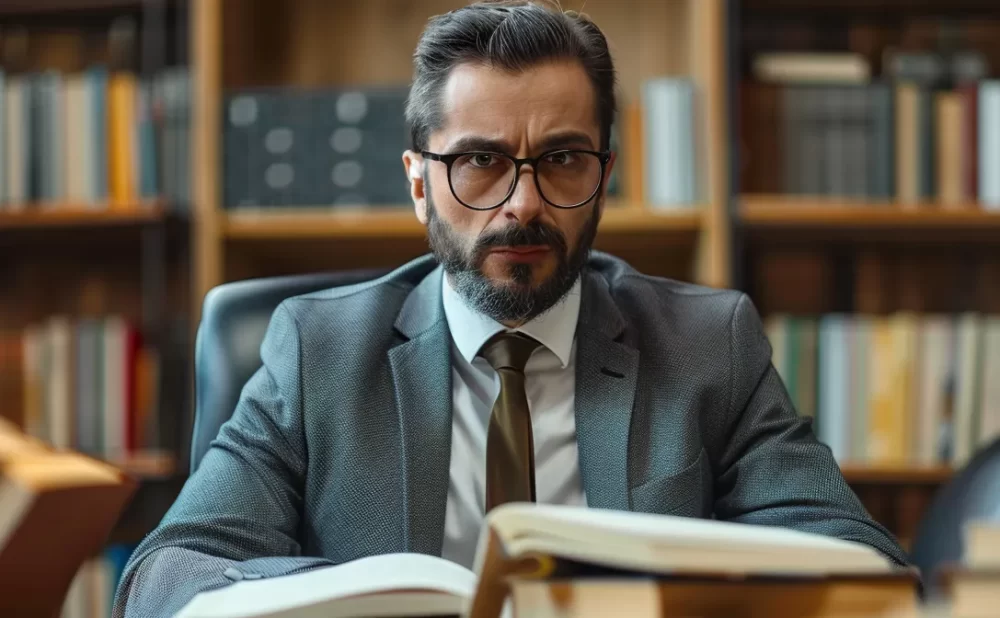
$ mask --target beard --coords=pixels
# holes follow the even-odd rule
[[[500,323],[520,323],[541,315],[559,302],[573,286],[587,262],[595,238],[600,217],[597,197],[590,206],[591,214],[578,236],[571,252],[564,234],[558,229],[535,220],[524,226],[515,224],[481,234],[470,249],[465,248],[468,243],[437,213],[430,195],[429,187],[425,183],[428,214],[428,239],[431,250],[450,278],[453,286],[471,307]],[[483,272],[483,264],[491,248],[502,246],[523,246],[542,245],[550,247],[557,259],[555,270],[544,280],[533,286],[533,266],[529,264],[515,264],[509,267],[510,281],[494,281]]]

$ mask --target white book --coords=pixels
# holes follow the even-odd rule
[[[990,316],[984,319],[984,329],[982,357],[982,373],[980,401],[980,412],[978,436],[978,447],[983,447],[1000,438],[1000,379],[996,379],[1000,374],[1000,316]]]
[[[22,208],[27,200],[28,192],[28,162],[30,158],[29,112],[30,106],[28,99],[29,93],[28,82],[22,77],[8,77],[4,94],[5,101],[3,118],[5,141],[2,145],[4,152],[3,158],[5,167],[5,194],[6,210],[17,210]]]
[[[104,456],[110,461],[120,461],[126,454],[126,425],[125,418],[127,411],[126,391],[127,327],[123,319],[117,316],[108,318],[104,321],[103,376],[103,440]]]
[[[987,570],[1000,569],[1000,524],[981,515],[981,519],[975,519],[964,525],[963,532],[964,550],[962,561],[965,566],[970,568]]]
[[[90,203],[87,172],[88,160],[88,130],[90,122],[87,87],[84,76],[79,73],[66,78],[64,94],[65,104],[63,108],[65,135],[65,196],[67,201],[76,206]]]
[[[48,431],[47,439],[55,449],[70,449],[75,447],[73,426],[74,400],[73,381],[72,326],[67,316],[52,316],[48,322],[48,359],[45,398],[46,424]]]
[[[966,313],[961,316],[958,323],[956,386],[955,392],[953,465],[957,467],[964,466],[972,455],[978,441],[976,435],[978,428],[977,418],[979,390],[978,386],[981,367],[980,354],[982,339],[982,327],[981,316],[974,313]]]
[[[89,562],[82,564],[73,579],[69,589],[63,602],[60,618],[92,618],[90,592],[90,583]]]
[[[887,559],[870,547],[858,543],[777,527],[576,507],[533,504],[508,504],[491,511],[482,532],[473,571],[432,555],[387,554],[273,579],[245,580],[195,596],[176,618],[285,618],[367,616],[420,616],[443,614],[497,615],[506,601],[506,579],[543,580],[558,571],[560,564],[585,564],[665,576],[711,573],[724,576],[773,575],[789,578],[813,578],[839,574],[882,576],[896,571]],[[481,610],[496,607],[495,612]]]
[[[690,80],[674,78],[655,78],[643,83],[642,101],[645,131],[646,196],[650,206],[657,207],[668,207],[692,205],[697,200],[694,134],[694,89]]]
[[[818,436],[830,448],[835,459],[840,463],[850,460],[850,393],[848,383],[850,371],[850,358],[848,347],[846,322],[844,315],[832,314],[821,317],[819,324],[819,352],[818,357],[819,389]]]
[[[978,113],[979,135],[979,168],[978,172],[979,186],[979,201],[984,208],[991,210],[1000,210],[1000,173],[996,172],[1000,169],[1000,80],[982,80],[979,85]]]
[[[914,449],[916,461],[919,465],[932,465],[941,462],[940,435],[950,403],[949,384],[952,368],[951,362],[954,336],[954,330],[951,319],[945,316],[928,316],[922,322],[920,336],[920,352],[918,373],[919,377],[917,409],[918,420],[916,430]]]
[[[870,67],[867,61],[862,55],[854,53],[834,53],[774,52],[756,54],[753,63],[753,74],[761,81],[781,83],[824,83],[843,84],[852,83],[863,84],[869,81]]]
[[[783,381],[787,375],[785,366],[787,354],[786,355],[788,332],[787,324],[788,322],[787,316],[780,314],[772,314],[765,319],[765,325],[766,335],[772,349],[772,364]]]

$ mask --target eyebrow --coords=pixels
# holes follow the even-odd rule
[[[460,137],[447,148],[447,152],[451,153],[477,151],[497,152],[511,154],[515,149],[505,140],[472,135]],[[562,148],[582,148],[593,149],[594,145],[592,139],[587,133],[576,130],[567,130],[546,136],[535,145],[540,152]]]

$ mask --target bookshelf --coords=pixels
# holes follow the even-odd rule
[[[184,481],[190,402],[190,213],[181,183],[189,159],[180,156],[184,97],[178,96],[188,58],[184,1],[112,0],[4,0],[0,6],[0,294],[0,413],[59,448],[71,448],[114,464],[139,482],[138,490],[108,540],[107,552],[119,556],[157,524],[178,494]],[[101,576],[108,582],[114,569]]]
[[[199,114],[194,117],[196,149],[195,210],[195,297],[228,279],[322,268],[348,268],[390,265],[426,252],[424,232],[408,205],[381,205],[376,208],[315,209],[302,205],[226,209],[222,182],[211,163],[225,156],[221,141],[226,97],[243,89],[278,86],[303,88],[372,87],[409,83],[413,48],[428,17],[465,4],[455,0],[420,0],[401,11],[398,3],[382,1],[352,5],[300,0],[281,5],[256,1],[243,11],[230,10],[230,1],[212,0],[196,4],[194,43]],[[627,253],[635,264],[647,270],[719,286],[731,285],[728,194],[727,119],[722,93],[725,87],[725,2],[628,0],[625,4],[604,0],[597,2],[563,2],[564,9],[584,9],[607,31],[620,73],[620,107],[638,99],[644,79],[661,75],[688,76],[705,94],[704,113],[698,117],[698,156],[702,200],[674,211],[657,210],[631,195],[606,208],[596,247]],[[338,241],[319,262],[303,247],[320,248],[325,241]],[[391,239],[378,253],[359,245]],[[293,45],[280,32],[296,32]],[[347,59],[343,62],[325,62],[332,55]],[[402,178],[402,165],[391,172]]]
[[[818,317],[836,312],[887,317],[901,311],[957,315],[963,312],[1000,313],[1000,214],[967,190],[947,203],[932,194],[907,200],[894,193],[882,195],[785,191],[776,166],[786,155],[782,143],[760,139],[781,132],[781,113],[768,107],[779,97],[753,77],[753,58],[762,51],[854,52],[867,59],[875,75],[884,70],[884,49],[933,50],[940,40],[958,41],[988,57],[993,75],[1000,73],[998,11],[993,0],[896,0],[883,2],[814,0],[562,0],[563,8],[587,11],[607,33],[620,75],[622,169],[643,161],[627,113],[641,103],[644,82],[662,76],[688,78],[700,95],[693,125],[699,198],[679,208],[656,207],[625,172],[620,193],[608,202],[595,247],[620,255],[644,272],[748,291],[765,319],[782,314]],[[0,320],[20,329],[55,312],[98,316],[118,311],[176,349],[162,363],[179,375],[164,378],[179,395],[159,409],[176,447],[171,459],[124,464],[147,478],[123,529],[134,536],[156,520],[183,477],[191,394],[192,345],[204,294],[217,284],[245,278],[339,269],[395,266],[428,251],[423,229],[404,200],[376,206],[263,203],[241,209],[226,202],[226,104],[234,94],[265,88],[374,88],[408,83],[413,47],[428,17],[465,3],[461,0],[330,2],[326,0],[167,0],[149,3],[136,0],[8,0],[0,4],[2,24],[76,23],[105,28],[108,15],[140,13],[151,5],[168,14],[177,32],[153,34],[152,39],[177,43],[165,56],[190,66],[189,196],[178,213],[175,199],[133,199],[121,210],[74,203],[30,204],[18,212],[0,208],[0,263],[17,265],[0,275]],[[861,463],[844,464],[844,475],[876,516],[906,537],[931,492],[950,478],[954,465]],[[33,68],[79,69],[79,48],[98,59],[114,58],[121,52],[44,33],[32,40],[38,56],[22,61]],[[976,28],[935,30],[942,16],[951,24],[974,16]],[[402,180],[402,164],[392,172]]]
[[[994,417],[997,397],[989,388],[994,344],[985,344],[1000,306],[994,283],[1000,273],[1000,209],[984,174],[989,175],[990,114],[998,113],[989,81],[1000,75],[1000,13],[995,3],[984,1],[742,0],[730,41],[737,51],[731,79],[739,101],[733,138],[738,160],[734,183],[737,284],[754,299],[773,337],[776,364],[799,408],[817,416],[814,427],[842,462],[843,473],[874,517],[908,543],[932,495],[995,430],[981,419]],[[847,404],[823,393],[850,392]]]

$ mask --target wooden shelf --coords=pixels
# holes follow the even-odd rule
[[[939,229],[944,228],[963,229],[976,229],[991,228],[1000,231],[1000,211],[986,211],[975,203],[947,206],[939,204],[922,204],[904,205],[886,202],[868,202],[855,200],[804,196],[744,195],[740,198],[740,219],[746,226],[762,228],[797,228],[806,227],[880,229]]]
[[[789,13],[834,12],[843,15],[845,11],[864,13],[884,14],[888,11],[904,11],[908,14],[932,13],[959,14],[963,12],[986,12],[995,11],[996,7],[995,0],[880,0],[876,2],[869,0],[811,0],[807,3],[800,0],[747,0],[744,5],[744,10],[749,13],[779,12],[785,15]]]
[[[142,0],[3,0],[0,4],[0,17],[14,16],[49,15],[56,13],[78,13],[100,11],[111,11],[138,10],[142,8],[143,4]]]
[[[952,476],[954,472],[952,468],[947,466],[917,466],[913,467],[903,466],[872,466],[847,464],[842,467],[842,472],[845,478],[849,483],[856,484],[930,484],[938,485],[948,481]]]
[[[148,203],[127,203],[113,208],[97,209],[76,204],[42,205],[29,205],[19,211],[0,210],[0,230],[72,227],[104,227],[138,225],[157,223],[164,219],[167,211],[163,204],[158,202]]]
[[[426,229],[415,217],[412,209],[407,207],[385,207],[378,209],[282,209],[224,213],[221,224],[223,236],[228,239],[259,240],[338,238],[423,238]],[[657,211],[634,206],[610,206],[605,210],[600,229],[602,233],[697,232],[701,226],[701,208]]]

